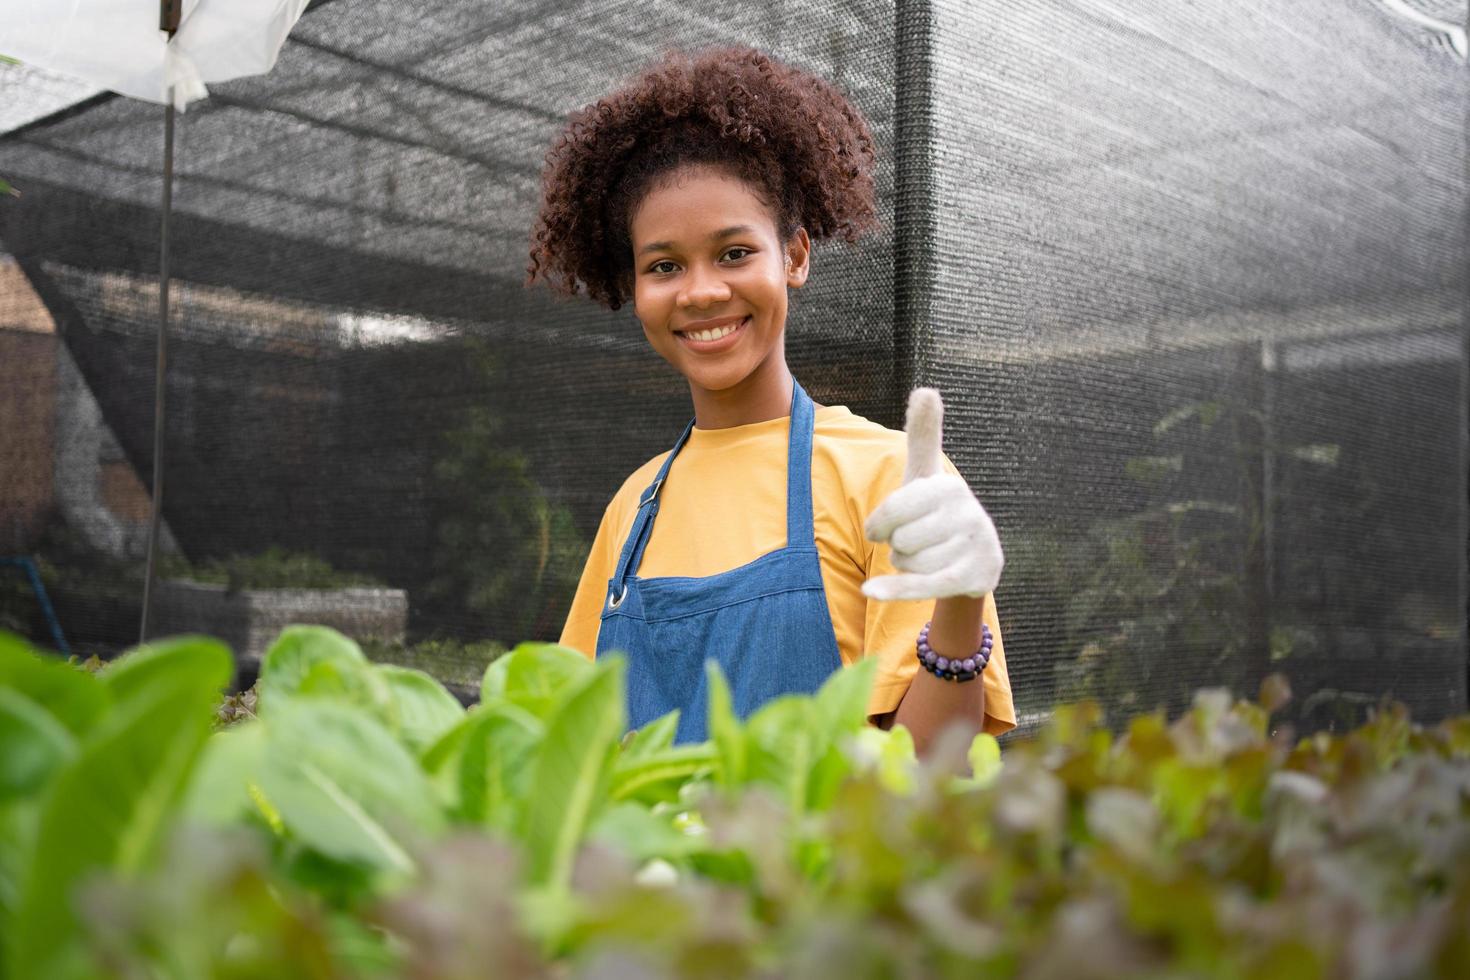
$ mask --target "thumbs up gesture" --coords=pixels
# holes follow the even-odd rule
[[[962,477],[944,472],[941,449],[943,407],[937,390],[919,387],[911,393],[906,416],[907,458],[903,485],[889,496],[869,515],[864,528],[869,541],[890,544],[893,565],[902,573],[871,578],[861,587],[864,594],[877,600],[936,599],[957,596],[980,597],[992,591],[998,583],[1004,560],[995,525]]]

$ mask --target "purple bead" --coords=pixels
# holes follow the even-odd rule
[[[975,660],[972,658],[966,658],[961,664],[961,669],[969,674],[975,670]]]
[[[992,649],[993,645],[992,641],[988,638],[982,642],[981,649],[988,651]]]
[[[933,666],[937,658],[932,650],[926,652],[923,657],[924,662],[929,666]]]
[[[944,671],[948,670],[950,662],[947,658],[942,657],[938,657],[936,661],[935,665],[940,671]]]

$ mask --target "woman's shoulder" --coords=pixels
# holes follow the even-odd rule
[[[869,483],[878,482],[901,477],[907,458],[906,434],[902,430],[892,429],[854,413],[844,406],[828,406],[818,411],[814,431],[814,450],[829,460],[845,480],[854,479]],[[946,470],[954,473],[953,463],[945,456]]]
[[[850,465],[881,466],[891,464],[895,459],[901,466],[905,453],[905,433],[892,429],[854,413],[845,406],[825,406],[817,412],[814,429],[814,445],[817,450],[831,455]]]
[[[647,461],[632,472],[624,481],[614,495],[607,508],[611,513],[636,510],[644,491],[650,487],[671,450],[665,450]]]

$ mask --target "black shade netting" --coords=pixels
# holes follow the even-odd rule
[[[1377,3],[1312,2],[1220,6],[1127,3],[940,3],[927,10],[934,208],[925,263],[933,289],[913,336],[921,376],[950,394],[949,449],[1004,528],[1009,563],[999,596],[1019,706],[1094,695],[1117,717],[1159,705],[1178,711],[1204,683],[1252,696],[1268,671],[1284,671],[1297,693],[1289,714],[1308,729],[1352,723],[1387,694],[1428,720],[1465,708],[1465,524],[1466,74],[1464,60],[1443,38]],[[1464,24],[1465,5],[1443,4],[1437,14]]]
[[[1025,723],[1060,699],[1096,696],[1117,716],[1162,705],[1176,712],[1199,685],[1222,684],[1249,695],[1267,671],[1286,671],[1297,691],[1293,717],[1310,728],[1348,723],[1388,693],[1428,720],[1465,707],[1465,65],[1450,44],[1380,5],[1246,3],[1217,12],[1140,3],[747,4],[711,16],[678,3],[444,3],[423,9],[372,0],[329,0],[303,16],[271,75],[219,85],[179,118],[172,232],[172,309],[164,512],[172,578],[278,576],[283,583],[376,588],[407,644],[555,639],[603,505],[631,469],[669,445],[690,413],[686,387],[648,347],[630,308],[614,314],[522,286],[542,158],[565,117],[670,48],[749,43],[834,80],[869,116],[879,147],[880,231],[857,246],[819,246],[811,284],[794,299],[787,356],[813,397],[897,427],[911,385],[937,384],[947,400],[946,448],[998,521],[1009,562],[997,596],[1017,709]],[[109,653],[136,641],[152,441],[162,109],[106,96],[0,137],[0,174],[23,191],[0,206],[0,370],[0,555],[39,555],[65,634],[79,651]],[[44,620],[19,576],[0,579],[0,622],[49,642]]]

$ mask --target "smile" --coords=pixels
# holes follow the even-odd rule
[[[721,350],[733,343],[732,337],[743,329],[751,318],[746,317],[739,322],[697,331],[677,331],[677,335],[683,343],[694,350],[703,351],[714,351]]]

